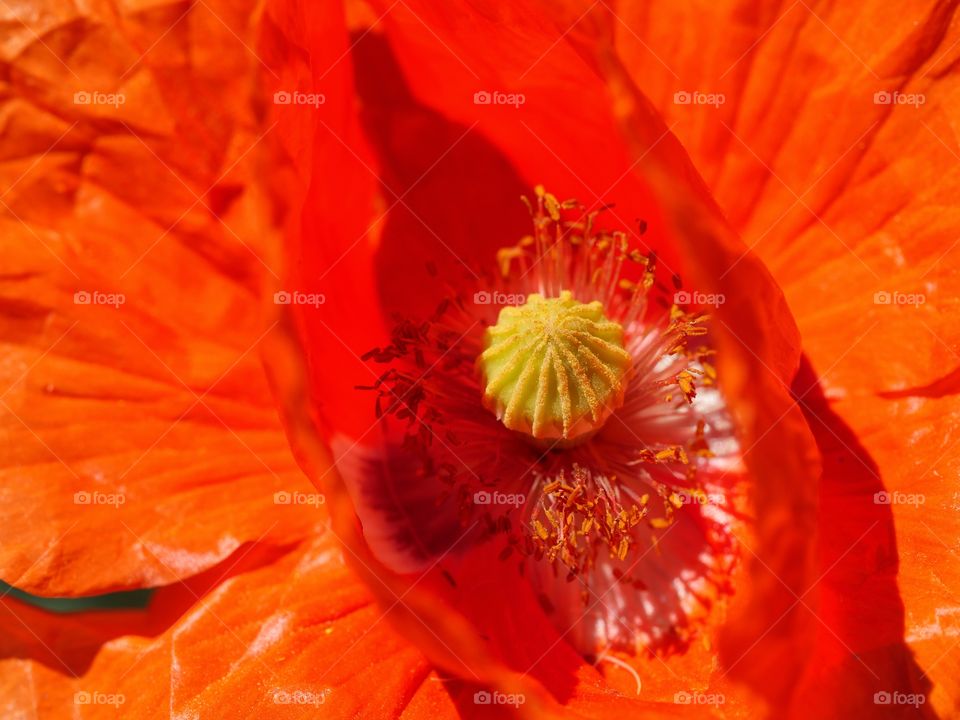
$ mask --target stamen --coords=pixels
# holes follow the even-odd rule
[[[622,504],[615,489],[615,483],[606,478],[594,476],[588,469],[575,464],[570,474],[563,470],[542,488],[540,499],[531,516],[533,555],[538,558],[546,558],[549,562],[560,561],[573,576],[585,574],[595,566],[599,549],[605,547],[611,557],[621,560],[625,559],[630,548],[636,541],[632,530],[646,518],[649,496],[644,496],[635,503]]]
[[[398,320],[388,346],[371,350],[363,357],[389,366],[372,387],[385,432],[401,434],[396,450],[399,476],[385,495],[415,498],[415,507],[425,507],[424,496],[436,499],[429,508],[454,506],[461,528],[480,522],[484,536],[501,535],[505,541],[500,560],[517,564],[537,584],[541,603],[565,629],[587,609],[581,648],[591,652],[606,644],[668,647],[687,643],[694,613],[708,612],[713,595],[729,591],[724,581],[736,557],[728,527],[740,502],[736,492],[739,452],[718,392],[706,313],[681,309],[668,302],[673,289],[655,280],[657,259],[630,247],[624,232],[606,232],[594,226],[599,212],[587,212],[575,200],[562,201],[538,186],[533,201],[525,199],[533,220],[533,234],[496,253],[499,272],[481,287],[457,287],[425,321]],[[617,622],[596,605],[596,595],[608,594],[629,614]],[[441,522],[432,509],[421,517],[425,538],[415,550],[419,554]],[[497,308],[490,297],[521,298],[522,305]],[[665,553],[682,554],[673,568]]]

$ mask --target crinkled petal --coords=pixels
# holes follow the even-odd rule
[[[246,16],[216,3],[118,15],[108,7],[17,3],[5,6],[6,40],[1,51],[8,79],[2,113],[0,227],[4,240],[0,296],[0,438],[0,500],[0,577],[22,589],[45,595],[74,595],[168,583],[204,570],[252,540],[284,542],[303,536],[316,523],[316,506],[276,504],[275,492],[310,491],[292,457],[260,364],[260,345],[266,330],[259,297],[271,284],[272,215],[252,173],[266,133],[248,109],[249,87],[242,79],[258,62],[244,45]]]
[[[951,118],[958,94],[955,68],[960,48],[954,3],[921,2],[892,13],[884,4],[757,5],[748,11],[719,5],[696,10],[664,4],[646,10],[633,3],[619,3],[624,23],[617,30],[616,44],[632,73],[681,138],[735,227],[763,259],[784,290],[833,413],[849,426],[875,466],[876,479],[891,497],[905,618],[905,638],[934,687],[929,699],[943,713],[955,708],[960,691],[956,681],[960,653],[956,627],[960,565],[956,540],[956,439],[951,428],[956,419],[956,294],[958,153],[960,148]],[[677,91],[725,94],[720,107],[676,104]],[[876,487],[862,485],[857,514],[869,513]],[[874,626],[864,614],[864,635]]]
[[[231,717],[296,718],[324,717],[457,718],[455,703],[468,689],[448,686],[417,650],[394,632],[368,590],[345,565],[337,540],[328,532],[284,553],[262,546],[253,547],[207,575],[158,591],[145,611],[125,613],[86,613],[64,617],[37,610],[12,600],[4,600],[3,622],[17,631],[3,637],[0,665],[0,710],[9,718],[114,717],[136,718],[175,717]]]

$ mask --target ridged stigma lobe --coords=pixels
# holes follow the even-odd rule
[[[509,428],[537,439],[567,444],[590,437],[622,403],[632,359],[624,347],[624,332],[621,325],[608,319],[600,302],[580,303],[567,291],[562,291],[557,299],[531,294],[523,306],[502,308],[496,324],[486,330],[483,350],[478,360],[484,387],[483,403]]]

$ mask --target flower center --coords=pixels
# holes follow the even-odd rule
[[[496,324],[487,330],[478,364],[483,377],[483,404],[509,428],[553,445],[570,446],[589,438],[622,403],[631,365],[631,357],[624,347],[624,330],[620,324],[608,319],[600,302],[580,303],[567,291],[561,291],[559,298],[545,298],[538,294],[531,294],[523,306],[502,308]]]
[[[376,391],[375,412],[389,441],[382,454],[370,458],[357,488],[366,501],[364,525],[399,572],[427,568],[445,558],[452,562],[466,527],[485,540],[500,536],[504,545],[497,556],[506,566],[519,553],[519,573],[528,574],[538,599],[557,627],[582,653],[596,655],[609,649],[668,653],[687,648],[701,622],[732,587],[728,579],[739,558],[732,529],[748,509],[739,485],[743,465],[732,424],[717,388],[707,314],[670,304],[671,287],[656,279],[657,257],[632,248],[625,232],[597,229],[596,215],[573,200],[561,201],[538,185],[534,201],[528,201],[534,232],[496,253],[500,272],[443,300],[430,318],[402,319],[393,327],[390,345],[371,349],[364,357],[389,366],[368,389]],[[472,292],[528,298],[521,306],[499,308],[476,297],[472,307],[466,300]]]

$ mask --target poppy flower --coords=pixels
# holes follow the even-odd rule
[[[956,40],[952,6],[916,6],[895,17],[879,5],[693,8],[633,3],[400,3],[316,7],[284,2],[232,7],[218,2],[120,11],[25,2],[9,6],[2,172],[4,514],[0,532],[2,710],[11,717],[301,717],[608,716],[951,717],[957,710],[954,400],[956,381],[952,310],[956,142],[949,125]],[[105,608],[104,594],[148,589],[141,607]],[[74,597],[71,613],[51,613],[49,598]]]

